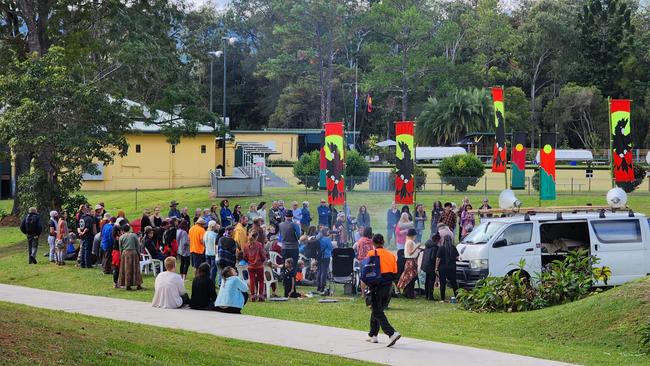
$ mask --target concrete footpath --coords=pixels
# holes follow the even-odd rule
[[[340,356],[352,359],[392,365],[428,365],[432,364],[462,366],[466,365],[497,366],[568,365],[563,363],[474,348],[408,338],[402,338],[393,348],[386,348],[387,336],[380,334],[380,344],[371,344],[365,341],[367,336],[365,332],[254,316],[225,314],[187,309],[174,310],[152,308],[149,303],[144,302],[57,292],[0,284],[0,301],[27,305],[35,307],[143,324],[197,332],[313,352]]]

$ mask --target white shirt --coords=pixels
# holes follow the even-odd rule
[[[180,275],[174,272],[166,271],[161,273],[156,277],[155,284],[155,291],[152,303],[152,307],[175,309],[181,307],[183,303],[181,296],[186,293],[183,280]]]

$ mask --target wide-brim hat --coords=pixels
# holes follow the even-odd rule
[[[178,205],[178,204],[174,199],[172,202],[171,200],[169,207],[173,207]]]

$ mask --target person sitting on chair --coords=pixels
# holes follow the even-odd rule
[[[166,270],[157,276],[155,282],[155,291],[152,303],[153,307],[173,309],[189,304],[190,300],[185,290],[183,278],[175,272],[176,258],[172,257],[167,257],[164,262]]]

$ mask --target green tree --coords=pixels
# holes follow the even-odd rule
[[[346,188],[351,191],[354,187],[367,181],[370,169],[369,163],[364,159],[358,151],[354,150],[346,150],[345,155],[345,175],[346,173],[345,182]]]
[[[320,151],[312,151],[311,153],[303,154],[293,168],[293,173],[299,183],[313,190],[319,189],[320,169]],[[345,150],[345,185],[347,190],[353,190],[355,186],[366,182],[368,178],[370,167],[368,162],[355,150]]]
[[[416,129],[416,140],[419,145],[429,145],[440,144],[447,145],[457,141],[459,137],[468,132],[483,131],[487,129],[492,116],[491,98],[488,91],[484,89],[455,89],[444,99],[429,98],[417,120]]]
[[[530,114],[529,103],[524,92],[520,87],[512,86],[504,89],[505,112],[506,128],[507,131],[527,131],[531,132],[531,137],[533,132],[530,126]]]
[[[475,186],[484,174],[484,166],[478,157],[472,154],[465,154],[463,155],[457,155],[443,159],[439,166],[439,175],[443,183],[453,185],[456,191],[465,192],[469,186]]]
[[[23,61],[15,59],[7,72],[0,76],[0,105],[5,106],[5,111],[0,116],[0,141],[6,141],[16,154],[24,154],[34,159],[35,165],[18,179],[18,193],[23,212],[30,206],[37,206],[43,213],[52,208],[61,209],[72,194],[80,188],[83,172],[96,172],[95,162],[110,164],[116,154],[124,155],[128,147],[123,134],[130,129],[131,120],[127,116],[127,108],[118,100],[110,100],[98,84],[79,82],[70,69],[61,65],[65,55],[64,48],[53,47],[42,57],[34,55]]]

